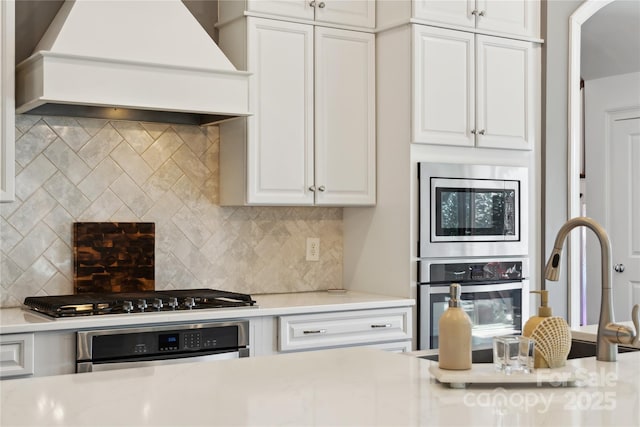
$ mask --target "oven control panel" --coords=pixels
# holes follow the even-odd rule
[[[158,354],[181,354],[209,350],[221,350],[235,348],[241,344],[242,336],[237,325],[229,325],[227,326],[216,326],[196,328],[188,328],[164,329],[159,331],[139,329],[121,330],[94,335],[91,339],[91,347],[93,360],[146,356],[152,356]]]

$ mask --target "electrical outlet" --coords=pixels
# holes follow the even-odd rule
[[[306,261],[319,261],[320,255],[320,239],[316,238],[308,237],[306,243]]]

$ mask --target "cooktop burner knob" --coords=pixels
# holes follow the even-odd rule
[[[153,305],[154,308],[159,311],[163,308],[163,303],[162,299],[158,298],[155,298],[152,305]]]
[[[188,297],[186,298],[185,299],[185,306],[189,309],[193,309],[191,308],[195,307],[195,299],[192,297]]]
[[[122,307],[125,312],[130,313],[133,309],[133,305],[131,301],[125,300],[127,301],[123,301]]]
[[[137,305],[140,310],[143,311],[148,307],[147,303],[145,299],[139,299],[138,301],[138,305]]]
[[[178,301],[177,297],[170,297],[168,303],[169,307],[173,310],[176,310],[178,306]]]

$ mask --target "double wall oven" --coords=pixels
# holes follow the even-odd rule
[[[78,373],[155,365],[245,357],[249,356],[249,322],[245,320],[221,321],[180,321],[178,315],[173,322],[169,319],[174,315],[195,310],[219,310],[258,307],[250,295],[207,289],[190,289],[166,291],[144,291],[132,293],[87,293],[70,295],[29,297],[23,302],[27,308],[54,318],[85,318],[89,316],[130,316],[132,326],[113,328],[80,329],[77,333],[76,369]],[[163,314],[162,322],[145,322],[143,316],[150,313]],[[119,319],[118,324],[124,323]]]
[[[528,231],[528,170],[522,167],[432,163],[419,163],[419,209],[418,316],[418,349],[438,348],[439,334],[438,321],[448,304],[450,283],[462,284],[462,306],[473,321],[473,348],[489,347],[494,336],[521,333],[523,318],[528,318],[528,304],[522,303],[529,290]]]

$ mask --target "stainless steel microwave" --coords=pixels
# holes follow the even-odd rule
[[[431,163],[419,163],[420,213],[419,217],[420,225],[420,257],[503,256],[527,255],[528,251],[527,239],[528,231],[528,199],[527,168],[521,167]]]

